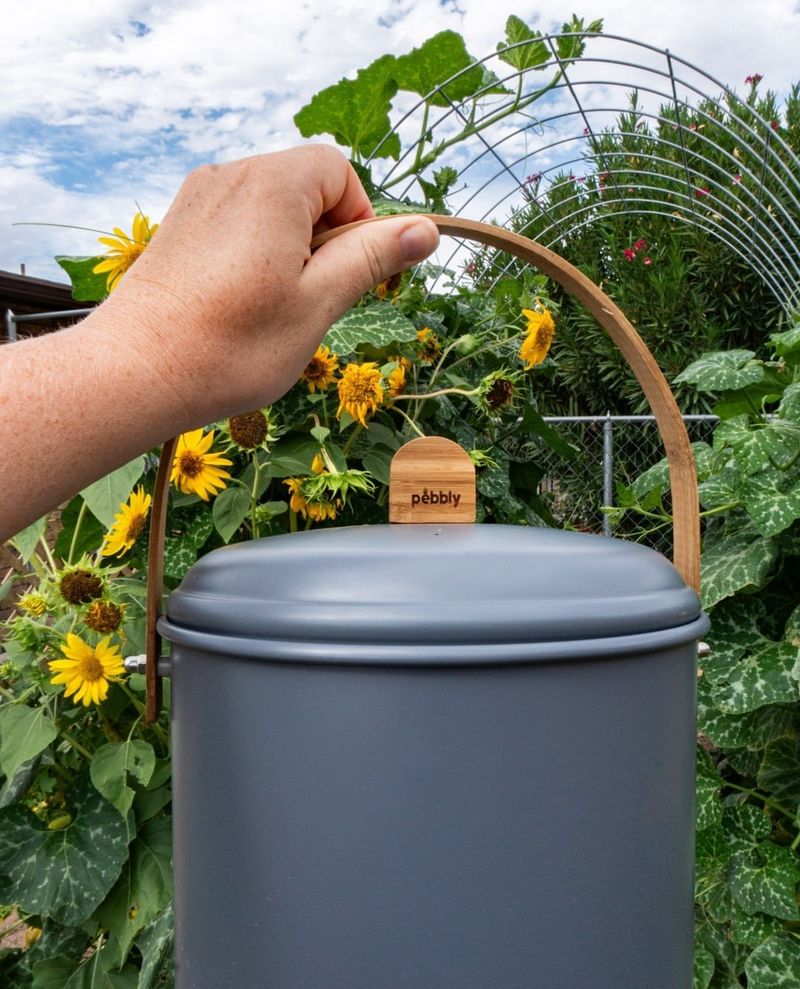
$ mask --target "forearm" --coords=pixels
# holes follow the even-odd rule
[[[3,425],[0,440],[4,476],[0,496],[0,539],[6,539],[101,476],[163,441],[178,428],[185,429],[202,424],[191,420],[180,393],[166,383],[179,369],[161,366],[143,345],[136,325],[119,326],[119,313],[103,306],[79,324],[47,336],[0,347],[0,413]],[[175,359],[165,350],[163,361],[169,362]]]

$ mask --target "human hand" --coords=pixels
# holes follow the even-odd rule
[[[369,200],[347,159],[331,146],[311,145],[221,165],[202,167],[189,175],[151,242],[106,303],[103,324],[119,327],[127,347],[135,346],[174,389],[194,426],[273,402],[297,380],[329,326],[373,285],[427,256],[438,244],[438,231],[429,220],[406,216],[356,228],[326,243],[312,255],[310,241],[319,232],[374,215]]]

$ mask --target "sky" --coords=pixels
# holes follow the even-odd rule
[[[503,38],[506,18],[512,13],[543,33],[555,31],[574,11],[588,21],[603,16],[605,33],[640,43],[603,41],[596,58],[647,62],[647,45],[673,53],[682,74],[706,94],[717,95],[721,83],[743,93],[747,75],[763,74],[763,85],[783,96],[800,76],[795,54],[800,48],[800,2],[796,0],[673,0],[657,4],[640,0],[544,0],[532,5],[518,0],[363,0],[117,0],[113,5],[87,0],[27,0],[4,11],[0,91],[0,269],[58,280],[66,280],[52,259],[55,254],[91,255],[100,252],[94,233],[67,228],[72,225],[108,230],[117,225],[128,229],[138,206],[155,222],[162,217],[187,172],[202,162],[220,162],[303,143],[292,118],[314,93],[361,68],[385,52],[403,54],[442,29],[459,31],[476,60],[491,54]],[[583,68],[584,101],[599,113],[611,91],[600,83],[613,76],[635,86],[648,72],[599,62]],[[499,200],[465,198],[464,215],[484,216]],[[519,173],[537,168],[533,138],[526,133]],[[28,223],[62,224],[68,227],[15,225]]]

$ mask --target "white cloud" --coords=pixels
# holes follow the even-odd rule
[[[128,222],[138,201],[153,218],[163,213],[187,170],[200,160],[221,161],[298,143],[292,115],[318,90],[365,65],[383,52],[403,53],[446,27],[459,31],[476,58],[491,53],[502,36],[509,11],[547,32],[560,26],[576,5],[557,0],[499,6],[494,0],[459,0],[458,4],[427,0],[327,0],[277,4],[276,0],[121,0],[111,6],[85,0],[28,0],[4,20],[4,52],[0,72],[0,127],[4,136],[0,158],[0,268],[14,269],[25,260],[32,275],[60,277],[49,258],[53,253],[88,253],[95,249],[92,235],[10,226],[13,221],[34,219],[101,227]],[[666,48],[723,81],[741,87],[745,75],[762,71],[765,83],[785,94],[796,75],[795,55],[800,39],[800,14],[783,0],[676,0],[660,5],[624,0],[603,0],[578,9],[586,18],[605,15],[605,31]],[[524,154],[535,146],[535,135],[520,132],[503,144],[502,154],[523,178],[528,166]],[[624,94],[594,85],[580,89],[582,103],[593,109],[592,124]],[[643,70],[596,64],[574,69],[574,80],[617,77],[641,80]],[[602,51],[622,61],[646,56],[646,49],[602,42]],[[581,134],[577,118],[557,126]],[[494,193],[486,192],[479,199],[489,209]],[[560,93],[565,106],[575,109],[566,93]]]

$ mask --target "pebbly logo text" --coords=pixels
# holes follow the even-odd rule
[[[457,508],[461,499],[461,493],[454,492],[450,490],[446,491],[442,490],[437,491],[424,488],[422,493],[411,493],[411,504],[413,508],[420,505],[435,505],[450,506]]]

